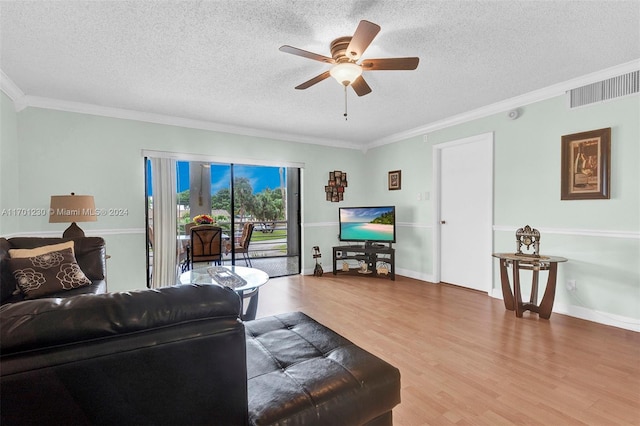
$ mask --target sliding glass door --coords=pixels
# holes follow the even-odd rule
[[[176,161],[176,210],[177,214],[176,233],[176,261],[178,273],[188,267],[189,239],[189,229],[199,215],[210,215],[222,229],[225,240],[223,250],[223,264],[249,266],[264,270],[272,277],[297,274],[301,271],[300,246],[300,209],[299,186],[300,173],[299,168],[217,163],[198,161]],[[154,172],[151,162],[147,160],[147,194],[149,242],[149,254],[148,277],[153,275],[153,214],[153,189],[151,183]],[[243,231],[248,224],[252,224],[253,232],[246,247],[241,247]]]

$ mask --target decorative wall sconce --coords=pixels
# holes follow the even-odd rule
[[[343,197],[345,189],[348,185],[347,178],[347,173],[340,171],[333,171],[329,173],[329,177],[328,184],[325,188],[326,197],[326,201],[337,202],[343,201]]]

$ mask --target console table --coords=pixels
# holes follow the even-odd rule
[[[367,274],[374,276],[383,276],[384,274],[378,273],[377,262],[383,262],[388,265],[388,275],[391,280],[395,280],[395,250],[391,246],[371,244],[373,245],[337,246],[333,246],[333,273],[335,276],[339,272],[355,274],[364,274],[360,268],[353,268],[348,271],[344,271],[337,268],[337,260],[356,260],[367,263]]]
[[[536,256],[508,253],[494,253],[492,256],[500,259],[500,270],[503,298],[506,310],[515,310],[516,317],[522,317],[524,311],[528,310],[538,313],[541,318],[549,319],[552,311],[555,295],[557,272],[557,263],[566,262],[566,258],[555,256],[544,256],[540,255]],[[531,270],[533,274],[532,279],[532,285],[530,298],[528,303],[523,303],[521,293],[519,273],[521,269]],[[540,305],[537,304],[538,294],[538,276],[540,270],[548,270],[549,273],[544,294]],[[513,293],[512,293],[507,269],[511,265],[513,269]]]

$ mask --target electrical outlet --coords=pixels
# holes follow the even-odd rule
[[[573,280],[568,280],[566,283],[567,290],[572,292],[575,291],[576,291],[577,287],[576,280],[575,280],[571,279]]]

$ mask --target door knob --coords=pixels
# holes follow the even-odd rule
[[[440,224],[441,223],[442,224],[446,224],[446,221],[445,220],[441,220]]]

